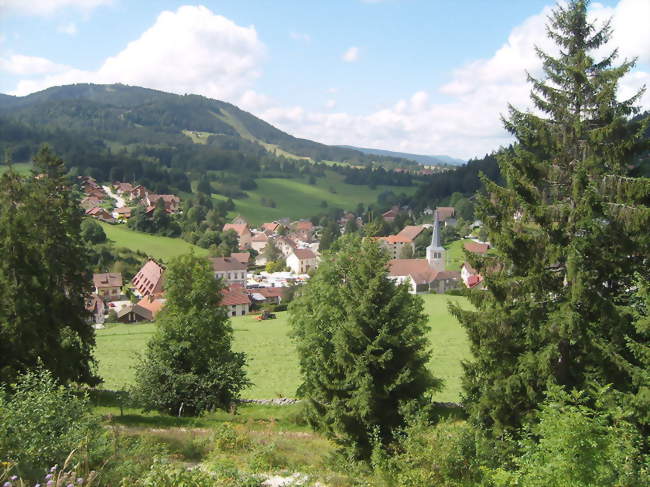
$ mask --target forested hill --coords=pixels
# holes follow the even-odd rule
[[[334,161],[360,165],[378,164],[386,167],[413,166],[415,162],[397,157],[369,155],[356,150],[326,145],[292,136],[231,104],[197,95],[178,95],[145,88],[117,84],[111,85],[77,84],[50,88],[21,98],[0,94],[0,117],[7,119],[12,123],[39,130],[74,132],[91,135],[120,148],[134,144],[176,147],[185,144],[198,144],[221,150],[239,152],[245,155],[259,155],[260,151],[292,159],[310,159],[314,161]],[[21,141],[9,138],[8,134],[0,134],[0,143],[14,151],[14,160],[18,160],[29,152]]]
[[[457,166],[465,164],[468,161],[444,155],[427,155],[398,152],[380,149],[355,147],[351,146],[342,145],[338,147],[361,151],[366,154],[370,154],[393,157],[411,160],[423,165],[440,166],[448,165]]]

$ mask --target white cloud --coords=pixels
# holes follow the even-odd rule
[[[205,7],[183,6],[174,12],[168,10],[161,13],[154,24],[137,39],[129,43],[121,52],[107,59],[97,71],[85,71],[74,69],[37,79],[21,80],[12,94],[22,95],[52,86],[80,82],[113,83],[117,82],[148,87],[178,93],[196,93],[230,101],[238,101],[260,74],[259,66],[265,55],[265,46],[258,38],[255,27],[240,27],[227,18],[215,14]]]
[[[41,57],[18,55],[12,55],[6,58],[0,58],[0,71],[4,71],[14,75],[41,75],[65,71],[71,69],[67,66],[58,64]]]
[[[69,23],[62,24],[57,27],[57,31],[61,33],[63,33],[72,36],[76,35],[77,31],[77,29],[76,24],[72,22],[67,22]]]
[[[330,99],[325,102],[325,107],[329,109],[331,109],[335,107],[337,102],[333,99]]]
[[[292,30],[289,34],[290,38],[297,41],[308,42],[312,41],[311,40],[311,36],[309,34],[293,31]]]
[[[7,11],[13,11],[24,14],[33,15],[48,15],[65,8],[76,8],[87,12],[102,5],[110,4],[114,0],[0,0],[0,12]]]
[[[341,58],[343,61],[351,63],[352,62],[356,62],[359,58],[360,52],[358,47],[354,46],[353,46],[349,48],[342,54]]]

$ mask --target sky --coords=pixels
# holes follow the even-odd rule
[[[508,103],[525,110],[530,104],[526,73],[541,76],[541,63],[534,52],[534,45],[552,53],[554,47],[545,36],[545,24],[555,2],[542,0],[259,0],[206,0],[199,4],[167,0],[0,0],[0,92],[21,96],[53,86],[80,82],[132,84],[181,94],[192,93],[231,102],[291,134],[329,144],[342,144],[424,154],[443,154],[466,159],[481,156],[511,142],[500,117],[507,114]],[[590,17],[599,25],[609,17],[615,30],[608,50],[618,46],[621,59],[637,58],[637,66],[620,83],[619,98],[631,97],[642,85],[650,85],[650,0],[604,0],[590,4]],[[642,108],[650,110],[650,93],[645,92],[638,102]]]

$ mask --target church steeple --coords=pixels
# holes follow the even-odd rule
[[[430,267],[439,272],[445,270],[445,249],[441,246],[440,231],[440,224],[437,209],[434,214],[432,237],[431,245],[426,250],[426,257]]]

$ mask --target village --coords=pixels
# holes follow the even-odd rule
[[[241,215],[223,226],[223,232],[232,231],[236,234],[239,251],[223,257],[207,257],[216,277],[224,283],[221,305],[229,316],[241,316],[257,312],[260,320],[274,316],[270,311],[287,309],[282,304],[294,287],[305,283],[320,262],[319,239],[322,229],[308,220],[291,221],[286,219],[264,223],[255,229]],[[445,293],[463,286],[468,288],[481,287],[482,277],[467,261],[458,269],[449,268],[447,252],[441,241],[441,228],[456,225],[455,209],[451,206],[425,210],[424,219],[431,219],[431,223],[416,225],[406,225],[396,234],[374,238],[389,256],[389,276],[396,284],[407,283],[411,294]],[[121,273],[107,272],[93,274],[93,294],[89,297],[87,308],[95,325],[100,328],[105,322],[133,323],[154,320],[165,304],[164,264],[153,258],[149,259],[129,282],[125,282]],[[127,222],[139,204],[149,214],[159,207],[172,216],[181,211],[181,198],[172,194],[154,194],[141,185],[119,182],[108,185],[99,185],[92,177],[82,177],[79,182],[84,195],[81,204],[87,217],[115,225]],[[427,229],[431,230],[431,243],[426,247],[426,258],[413,258],[416,240]],[[490,250],[490,244],[473,237],[463,245],[469,253],[484,254]],[[347,222],[354,219],[357,226],[363,227],[363,219],[346,211],[339,221],[339,231],[344,234]],[[391,224],[405,208],[393,207],[382,214],[383,220]],[[274,255],[286,265],[278,270],[269,265],[268,255]]]

